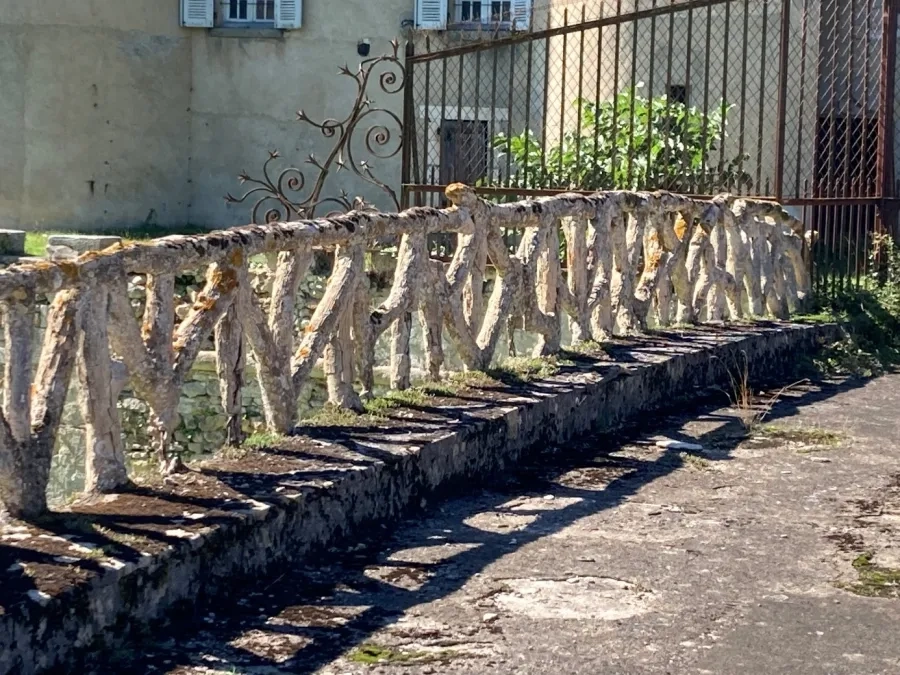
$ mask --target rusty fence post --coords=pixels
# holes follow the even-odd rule
[[[779,89],[777,107],[775,177],[774,193],[777,201],[784,200],[784,186],[786,130],[787,90],[789,57],[791,13],[792,0],[782,0],[780,53],[779,51]]]

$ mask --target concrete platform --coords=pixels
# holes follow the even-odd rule
[[[176,630],[147,640],[116,668],[122,674],[222,675],[229,673],[352,675],[487,675],[592,675],[609,673],[637,675],[781,675],[896,675],[900,670],[900,645],[889,636],[900,621],[900,585],[867,583],[861,556],[871,556],[870,564],[900,575],[900,374],[877,379],[792,387],[772,410],[765,425],[745,435],[735,409],[710,405],[660,419],[631,437],[590,436],[532,458],[482,490],[435,505],[391,531],[372,532],[315,564],[281,567],[269,577],[238,590],[226,603],[198,613]],[[666,440],[699,446],[700,450],[681,452]]]
[[[212,597],[232,596],[244,582],[314,558],[343,540],[351,540],[463,485],[492,481],[532,451],[564,445],[586,433],[617,429],[727,383],[729,370],[748,362],[755,376],[777,376],[795,365],[797,357],[836,337],[837,327],[760,323],[752,326],[712,327],[667,332],[610,345],[604,360],[579,361],[551,378],[486,396],[472,390],[415,418],[398,409],[390,424],[307,429],[308,435],[244,457],[224,456],[200,466],[195,472],[131,493],[77,505],[54,521],[0,530],[0,583],[7,589],[0,617],[0,673],[32,673],[56,667],[74,668],[100,642],[109,650],[174,611],[190,611]],[[29,573],[29,565],[53,566],[52,585],[42,588]],[[268,471],[259,469],[263,457],[272,464]],[[58,546],[69,547],[74,552],[59,556]]]

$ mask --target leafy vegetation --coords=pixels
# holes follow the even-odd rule
[[[843,291],[831,298],[818,296],[813,314],[796,318],[801,321],[836,321],[842,326],[845,335],[842,340],[827,346],[809,364],[821,373],[869,377],[878,375],[900,364],[900,249],[889,235],[876,235],[869,253],[869,273],[862,278],[858,289]]]
[[[592,340],[584,340],[572,344],[562,352],[574,359],[581,357],[586,357],[595,358],[605,356],[605,350],[603,345],[596,341]]]
[[[722,144],[727,135],[727,114],[733,107],[723,100],[707,112],[672,99],[665,95],[649,98],[638,94],[644,84],[639,84],[600,104],[580,98],[573,103],[579,115],[577,127],[565,133],[559,142],[545,146],[530,129],[511,137],[501,133],[493,139],[493,146],[504,158],[508,155],[518,171],[511,185],[524,188],[557,188],[591,190],[659,187],[686,193],[714,190],[733,190],[752,186],[752,178],[742,169],[748,155],[726,157]]]

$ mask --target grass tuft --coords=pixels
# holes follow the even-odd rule
[[[705,471],[711,467],[710,461],[702,457],[685,452],[680,452],[678,455],[683,465],[684,465],[694,470],[701,471]]]
[[[605,356],[606,353],[602,344],[593,340],[587,340],[574,343],[562,352],[575,356],[598,357]]]
[[[250,435],[245,438],[241,447],[248,449],[259,449],[275,447],[286,438],[282,435],[266,432],[259,432]]]
[[[382,416],[389,410],[401,407],[420,407],[428,404],[429,394],[420,388],[410,388],[410,389],[399,391],[392,391],[384,396],[376,398],[365,403],[366,412],[371,415]]]
[[[520,384],[548,378],[558,374],[563,367],[575,365],[572,361],[553,356],[545,357],[518,357],[508,359],[496,368],[488,371],[487,375],[502,382]]]
[[[814,446],[818,449],[838,446],[844,440],[844,436],[839,433],[818,428],[786,428],[774,425],[763,425],[756,430],[757,434],[776,440],[798,443],[807,446]]]

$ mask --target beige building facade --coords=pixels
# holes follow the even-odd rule
[[[339,66],[358,64],[360,43],[368,43],[372,57],[390,51],[390,40],[400,35],[414,17],[414,0],[304,0],[300,26],[286,31],[265,21],[240,21],[246,2],[218,2],[214,27],[183,27],[183,8],[179,0],[35,0],[31,2],[0,1],[0,226],[32,230],[125,228],[143,225],[224,227],[248,222],[248,204],[226,204],[223,195],[242,193],[236,177],[243,170],[256,177],[270,150],[279,149],[285,159],[276,168],[297,165],[312,177],[304,161],[310,153],[323,158],[332,144],[317,131],[295,120],[301,108],[315,121],[345,117],[357,93],[353,79],[338,74]],[[360,193],[385,209],[392,205],[382,193],[343,173],[331,177],[328,192]],[[399,184],[400,156],[376,163],[386,182]],[[403,94],[386,95],[374,88],[373,102],[400,114]],[[236,6],[239,21],[228,22]],[[262,19],[272,12],[263,6]]]
[[[391,39],[410,40],[416,53],[481,42],[525,28],[542,29],[648,8],[647,0],[596,0],[584,4],[563,0],[195,0],[31,0],[0,0],[0,228],[81,230],[134,227],[143,225],[224,227],[249,222],[251,202],[228,204],[224,194],[242,195],[239,173],[258,177],[271,149],[283,156],[271,165],[273,178],[290,165],[299,167],[307,179],[304,189],[291,195],[302,201],[316,178],[316,169],[304,162],[310,154],[323,161],[335,142],[295,117],[300,108],[314,121],[345,119],[358,92],[354,79],[338,74],[339,67],[390,52]],[[517,170],[489,147],[494,136],[529,129],[549,144],[577,125],[576,98],[604,101],[640,81],[644,95],[658,96],[680,86],[690,105],[715,107],[722,96],[735,107],[730,113],[725,155],[748,154],[744,169],[754,177],[753,193],[771,193],[775,173],[781,0],[747,0],[527,42],[415,65],[410,125],[412,181],[440,184],[471,175],[496,183]],[[791,29],[794,36],[806,24],[805,39],[792,42],[789,62],[785,166],[786,190],[801,194],[811,190],[818,117],[837,109],[850,116],[872,118],[877,102],[879,27],[864,15],[842,12],[829,32],[820,28],[819,3],[792,1]],[[366,131],[382,123],[392,138],[378,153],[391,154],[401,139],[392,115],[371,115],[359,127],[351,145],[356,161],[369,159],[377,178],[399,192],[402,154],[374,159],[366,147]],[[395,208],[391,198],[346,170],[331,173],[322,196],[359,195],[381,208]],[[368,90],[373,104],[403,119],[403,92],[387,93],[378,87],[379,70]],[[855,59],[828,55],[847,42],[867,45]],[[834,60],[829,82],[815,80],[818,66],[827,67]]]

